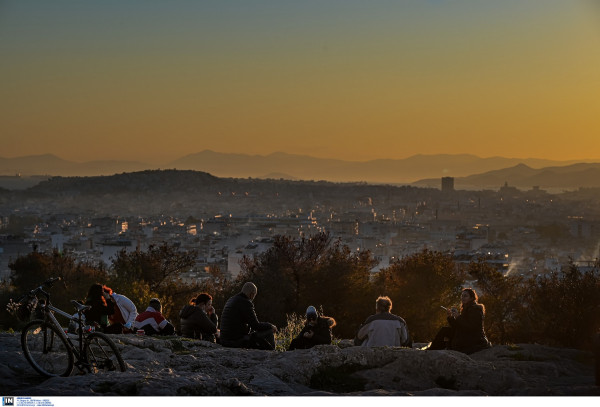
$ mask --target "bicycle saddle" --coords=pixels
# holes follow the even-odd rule
[[[75,307],[78,312],[82,312],[91,308],[91,306],[89,305],[84,305],[75,300],[70,300],[71,304]]]

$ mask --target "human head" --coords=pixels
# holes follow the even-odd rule
[[[212,301],[212,296],[207,293],[199,293],[197,297],[193,298],[191,302],[198,306],[202,305],[206,305],[209,301]]]
[[[250,300],[252,300],[256,297],[257,291],[257,287],[251,282],[246,282],[242,288],[241,292],[247,296]]]
[[[306,311],[306,319],[309,320],[316,320],[318,316],[318,314],[314,306],[313,307],[312,305],[308,307]]]
[[[392,308],[392,303],[391,299],[387,296],[381,296],[377,298],[376,303],[376,310],[378,313],[381,312],[390,312]]]
[[[162,312],[162,306],[160,300],[157,298],[152,298],[149,303],[149,306],[153,308],[155,310],[159,312]]]
[[[476,302],[478,301],[478,297],[475,291],[471,288],[466,288],[462,290],[461,297],[461,302],[464,304],[470,302]]]
[[[103,298],[103,285],[99,283],[95,283],[89,288],[87,296],[88,299],[99,298]]]

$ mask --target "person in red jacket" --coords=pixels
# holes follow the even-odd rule
[[[161,335],[166,336],[173,335],[175,331],[174,327],[170,322],[166,320],[162,314],[162,306],[158,298],[152,298],[149,303],[149,307],[143,312],[136,317],[133,325],[135,330],[143,329],[146,335]]]

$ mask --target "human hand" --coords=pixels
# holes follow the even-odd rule
[[[312,338],[314,336],[314,332],[312,331],[308,331],[304,333],[303,336],[308,339]]]
[[[278,331],[277,327],[274,325],[272,325],[272,329],[273,333],[277,333]]]
[[[451,311],[452,316],[455,318],[459,316],[459,313],[457,309],[456,308],[452,308]]]

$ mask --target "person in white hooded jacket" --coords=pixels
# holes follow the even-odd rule
[[[106,333],[128,333],[132,332],[134,322],[138,314],[135,304],[128,298],[126,296],[115,293],[111,288],[104,286],[104,294],[107,301],[112,301],[116,306],[114,307],[115,311],[112,315],[109,315],[109,319],[110,325],[105,330]]]

